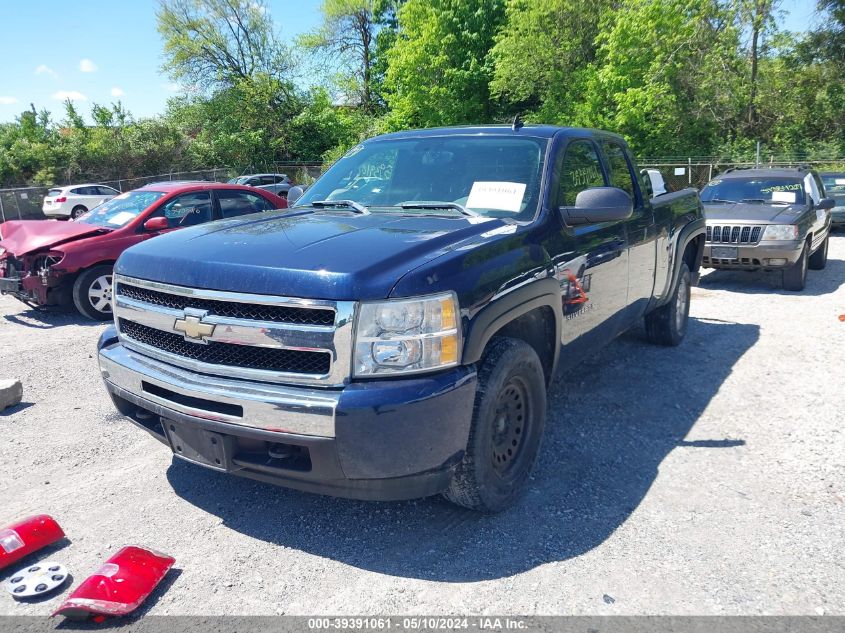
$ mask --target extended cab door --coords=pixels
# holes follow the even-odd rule
[[[561,285],[564,320],[562,331],[562,343],[566,345],[576,342],[588,344],[606,342],[618,333],[618,324],[627,303],[628,275],[625,223],[620,221],[568,226],[558,211],[560,206],[574,206],[577,194],[586,189],[608,185],[607,175],[599,157],[599,150],[592,138],[571,139],[558,156],[555,167],[553,210],[556,214],[559,228],[550,238],[546,245],[554,268],[554,275]]]
[[[628,267],[629,275],[627,301],[629,308],[628,320],[632,321],[643,315],[653,294],[655,277],[657,239],[654,214],[650,202],[645,199],[640,187],[635,166],[627,149],[623,143],[613,138],[603,138],[600,143],[611,186],[619,188],[627,192],[633,200],[633,214],[626,222],[626,236],[628,247]]]

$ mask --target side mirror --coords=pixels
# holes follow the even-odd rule
[[[574,207],[561,207],[560,211],[565,221],[571,225],[616,221],[628,219],[632,215],[633,209],[633,202],[628,193],[618,188],[610,187],[597,187],[584,190],[577,194]]]
[[[821,199],[816,207],[817,209],[826,210],[833,209],[836,205],[834,198],[826,197]]]
[[[293,206],[298,199],[304,194],[304,189],[299,186],[294,186],[289,189],[287,196],[288,206]]]
[[[167,218],[158,216],[147,220],[143,225],[144,230],[150,232],[157,232],[163,230],[169,229],[169,223]]]

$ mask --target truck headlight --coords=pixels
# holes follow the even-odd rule
[[[444,293],[426,297],[361,303],[356,328],[353,365],[353,374],[356,378],[388,374],[409,374],[446,368],[458,365],[460,359],[461,339],[458,324],[458,302],[454,293]]]
[[[795,225],[767,225],[762,238],[764,240],[796,240],[798,237],[798,227]]]

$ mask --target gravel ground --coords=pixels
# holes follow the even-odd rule
[[[97,375],[94,346],[102,325],[86,323],[74,315],[35,312],[7,297],[0,297],[0,377],[18,377],[24,382],[24,403],[0,415],[0,526],[32,513],[49,512],[59,520],[70,539],[49,552],[81,580],[123,544],[145,544],[176,556],[176,567],[142,612],[159,614],[845,614],[845,444],[842,379],[845,346],[845,236],[832,237],[827,270],[811,272],[804,293],[782,292],[776,274],[708,272],[695,290],[688,338],[678,349],[648,346],[640,332],[630,332],[575,370],[560,376],[550,393],[546,441],[528,493],[514,510],[492,518],[461,510],[438,498],[404,503],[353,502],[295,492],[171,461],[166,448],[116,415]],[[57,606],[62,595],[36,603],[19,603],[1,593],[0,614],[46,614]]]

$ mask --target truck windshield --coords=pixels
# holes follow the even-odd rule
[[[122,227],[129,223],[156,201],[165,195],[165,192],[149,191],[130,191],[99,205],[76,221],[114,229]]]
[[[716,178],[706,185],[700,195],[703,202],[712,204],[741,202],[763,204],[805,204],[805,194],[802,180],[786,178],[738,178],[722,179]]]
[[[353,203],[371,212],[412,214],[477,215],[525,220],[533,217],[540,202],[541,182],[548,140],[530,137],[516,138],[509,136],[447,136],[441,137],[383,140],[356,146],[325,173],[296,203],[297,208],[308,207],[331,208],[331,201],[338,201],[338,208],[349,209]]]

